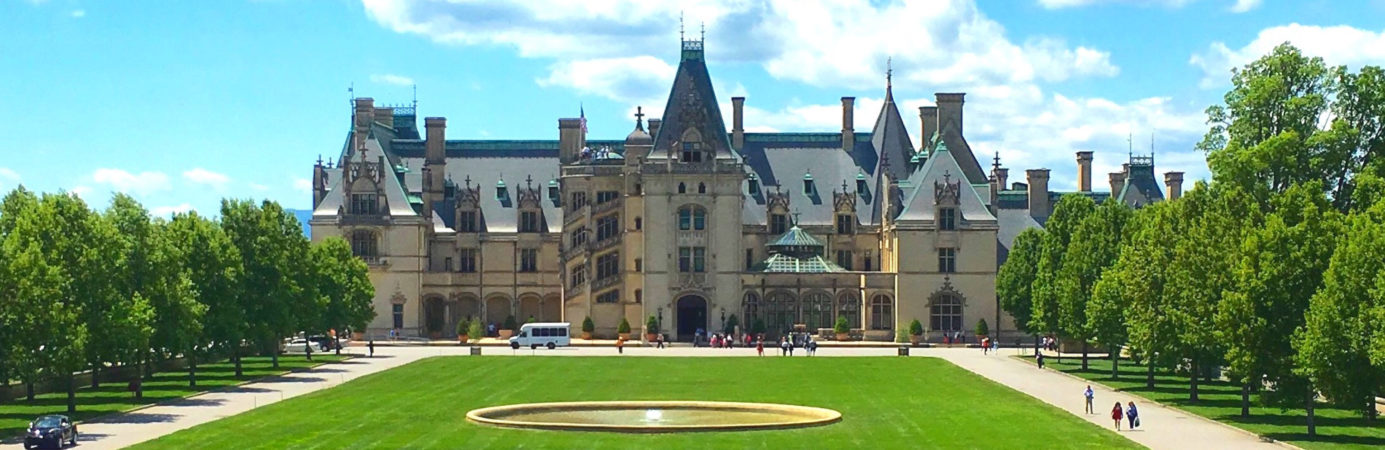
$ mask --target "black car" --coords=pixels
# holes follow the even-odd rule
[[[50,446],[54,448],[62,448],[66,442],[76,446],[77,434],[77,428],[68,417],[60,415],[44,415],[31,422],[25,434],[24,448],[29,449]]]

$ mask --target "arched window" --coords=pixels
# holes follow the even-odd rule
[[[679,219],[679,230],[704,230],[706,227],[706,213],[705,209],[696,206],[688,205],[680,208],[678,213]]]
[[[706,187],[705,183],[699,183],[698,186],[698,193],[701,194],[705,194],[706,192]]]
[[[941,331],[962,331],[962,303],[957,296],[950,294],[944,294],[934,299],[930,309],[930,330]]]
[[[871,329],[876,330],[887,330],[892,329],[893,323],[893,309],[892,300],[887,296],[883,294],[878,294],[871,298],[870,311],[870,321]]]
[[[681,182],[678,184],[677,193],[682,194],[686,193],[686,184]]]
[[[828,293],[822,292],[813,292],[806,295],[803,300],[803,322],[811,332],[818,328],[831,328],[833,324],[832,303],[831,297]]]
[[[357,230],[352,232],[351,237],[351,245],[353,254],[365,260],[366,262],[371,263],[378,261],[378,245],[376,235],[373,231],[365,230]]]
[[[837,304],[837,317],[845,317],[850,328],[858,328],[860,325],[860,300],[858,295],[854,292],[849,292],[839,297]]]
[[[797,319],[797,299],[789,292],[781,291],[770,293],[766,298],[765,306],[766,312],[766,332],[776,334],[783,333],[791,330]]]
[[[744,323],[743,328],[747,330],[753,329],[754,324],[758,320],[762,321],[764,320],[759,297],[755,292],[746,292],[743,302],[743,312],[742,312]]]

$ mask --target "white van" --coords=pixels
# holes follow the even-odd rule
[[[510,338],[510,346],[514,349],[518,349],[524,346],[534,349],[543,346],[552,349],[557,347],[570,345],[569,323],[528,323],[522,325],[517,335]]]

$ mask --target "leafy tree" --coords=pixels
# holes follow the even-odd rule
[[[997,293],[1002,309],[1012,316],[1019,331],[1027,333],[1035,332],[1029,326],[1033,318],[1032,309],[1033,304],[1032,287],[1035,280],[1040,252],[1040,245],[1046,233],[1040,227],[1023,230],[1014,240],[1005,262],[1000,266],[997,276],[996,285]]]
[[[308,308],[304,306],[310,299],[304,299],[306,292],[298,283],[304,276],[301,261],[306,260],[306,242],[301,233],[301,228],[289,230],[298,223],[276,204],[268,201],[258,206],[248,200],[223,200],[221,209],[223,229],[239,252],[243,269],[238,292],[241,297],[241,304],[246,306],[247,319],[251,325],[248,335],[262,351],[271,354],[273,367],[278,368],[279,342],[305,323],[314,323],[319,320],[315,315],[301,316]]]
[[[118,234],[119,251],[125,256],[114,269],[114,282],[119,300],[117,308],[128,308],[129,326],[123,328],[124,335],[118,339],[129,345],[117,349],[118,361],[131,366],[144,365],[146,374],[152,374],[151,345],[157,348],[158,358],[166,358],[180,353],[195,342],[195,335],[200,326],[200,308],[192,298],[191,286],[169,253],[170,246],[165,237],[161,235],[163,225],[152,222],[146,210],[130,196],[118,193],[113,196],[111,205],[104,214],[104,219],[110,222]],[[142,398],[142,383],[135,395]]]
[[[12,301],[17,295],[14,289],[16,282],[11,274],[7,273],[6,265],[14,256],[4,253],[4,248],[0,245],[0,394],[8,395],[8,381],[13,379],[15,360],[13,346],[6,344],[17,342],[20,316],[27,313],[18,307],[17,301]],[[19,217],[27,210],[35,209],[38,204],[38,197],[21,186],[8,193],[0,203],[0,243],[2,243],[14,228]]]
[[[1116,289],[1126,304],[1125,316],[1128,327],[1128,342],[1132,354],[1142,360],[1147,366],[1146,387],[1154,388],[1154,367],[1171,367],[1175,360],[1172,351],[1176,325],[1165,311],[1172,308],[1172,291],[1166,286],[1174,260],[1173,243],[1185,232],[1179,218],[1182,213],[1181,201],[1154,203],[1138,210],[1128,227],[1134,230],[1130,235],[1130,243],[1123,249],[1116,265],[1102,278],[1113,277],[1114,286],[1100,290],[1105,302],[1109,302],[1110,289]],[[1108,313],[1102,313],[1101,317],[1107,317]]]
[[[322,321],[317,329],[333,329],[343,334],[348,329],[363,330],[375,316],[372,301],[376,292],[368,276],[368,268],[363,260],[353,255],[349,243],[338,237],[331,237],[311,247],[315,293],[320,296],[318,303],[325,306],[320,315]],[[340,355],[340,347],[335,349]]]
[[[1382,310],[1385,305],[1385,285],[1381,282],[1385,269],[1385,229],[1380,215],[1368,213],[1354,214],[1348,219],[1347,231],[1338,242],[1323,278],[1323,286],[1310,300],[1303,326],[1293,336],[1295,373],[1306,378],[1332,402],[1361,411],[1368,419],[1376,416],[1374,399],[1385,380],[1385,362],[1381,350],[1385,345],[1385,330],[1381,329]],[[1312,420],[1312,398],[1305,395],[1309,412],[1309,434],[1316,432]],[[1372,209],[1385,214],[1385,206]]]
[[[1079,224],[1094,211],[1096,206],[1093,200],[1082,194],[1069,194],[1061,198],[1055,207],[1054,212],[1045,223],[1046,233],[1040,245],[1040,255],[1036,271],[1035,281],[1032,288],[1033,305],[1031,322],[1029,328],[1038,332],[1057,333],[1064,335],[1079,336],[1083,333],[1072,334],[1064,325],[1072,325],[1062,320],[1061,304],[1064,300],[1059,274],[1065,261],[1066,250]]]
[[[1064,261],[1056,279],[1057,289],[1059,293],[1058,310],[1058,322],[1065,335],[1082,340],[1082,370],[1088,369],[1088,342],[1094,338],[1088,315],[1093,289],[1105,270],[1116,262],[1121,246],[1123,229],[1132,214],[1130,208],[1114,199],[1109,199],[1078,222],[1064,255]]]
[[[182,268],[193,289],[193,298],[203,307],[201,337],[210,346],[203,351],[225,354],[230,357],[235,365],[235,376],[242,376],[240,349],[250,330],[249,316],[245,313],[250,306],[243,303],[246,298],[240,294],[241,285],[242,263],[238,250],[218,224],[193,212],[175,215],[166,230],[167,242],[174,244],[170,250],[174,264]],[[195,370],[199,355],[195,352],[189,355],[189,385],[196,386]]]

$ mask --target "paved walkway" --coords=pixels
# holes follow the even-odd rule
[[[985,355],[978,349],[925,349],[911,354],[940,357],[979,375],[1018,390],[1100,426],[1114,428],[1109,412],[1116,400],[1127,406],[1129,401],[1135,401],[1140,414],[1141,427],[1133,431],[1124,428],[1127,424],[1123,421],[1121,435],[1151,449],[1196,449],[1293,448],[1288,444],[1262,442],[1257,436],[1245,431],[1176,409],[1150,403],[1140,398],[1093,384],[1095,414],[1085,414],[1083,393],[1089,382],[1054,370],[1041,369],[1010,357],[1016,354],[1014,349],[1002,349],[999,354]]]
[[[359,358],[228,389],[164,403],[143,409],[79,424],[81,448],[121,448],[303,394],[335,386],[358,377],[392,368],[430,356],[461,355],[468,353],[466,346],[377,346],[376,358]],[[1112,427],[1108,409],[1112,403],[1136,400],[1141,413],[1142,428],[1136,431],[1121,431],[1122,435],[1142,445],[1156,449],[1210,449],[1273,448],[1276,444],[1262,442],[1252,434],[1178,410],[1153,404],[1095,385],[1097,414],[1083,415],[1082,393],[1086,382],[1049,369],[1043,371],[1008,356],[1015,354],[1015,349],[1004,349],[997,355],[983,355],[978,349],[914,348],[911,355],[940,357],[979,375],[1018,390],[1100,426]],[[681,346],[662,349],[643,347],[626,347],[624,354],[628,356],[756,356],[753,348],[717,349]],[[565,348],[554,350],[513,350],[502,347],[485,347],[482,354],[523,357],[546,356],[608,356],[618,354],[614,346]],[[896,355],[894,348],[820,348],[818,355],[824,357],[874,356]],[[20,448],[18,441],[6,440],[0,450]],[[766,348],[766,357],[778,357],[778,349]],[[363,352],[363,348],[350,348],[351,352]],[[794,353],[801,358],[802,349]]]

